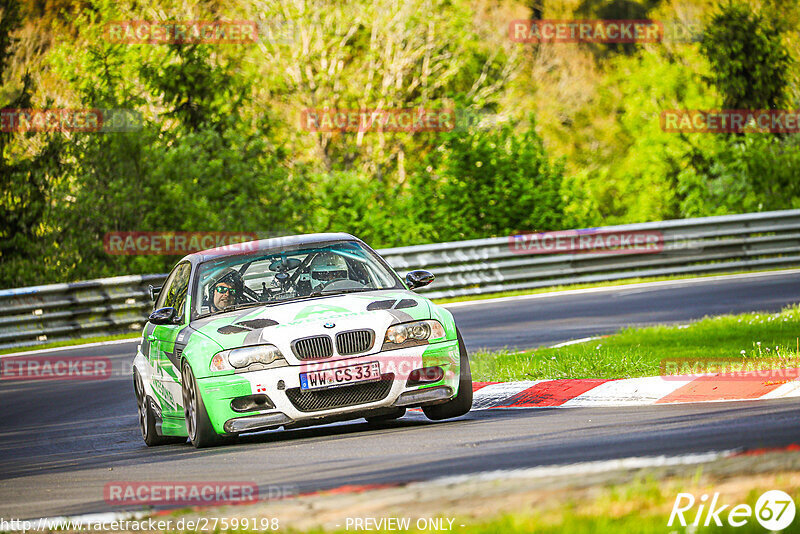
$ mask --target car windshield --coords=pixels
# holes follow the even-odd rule
[[[236,308],[281,302],[310,297],[382,289],[395,289],[404,287],[398,278],[374,253],[357,242],[347,241],[266,253],[228,256],[205,262],[198,267],[194,299],[195,317],[204,316]]]

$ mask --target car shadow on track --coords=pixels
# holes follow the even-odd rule
[[[153,447],[147,447],[142,440],[135,414],[118,418],[114,434],[104,433],[79,436],[72,427],[62,437],[58,431],[48,432],[48,448],[25,446],[22,436],[15,432],[6,435],[0,442],[0,478],[5,480],[45,472],[52,474],[97,468],[121,467],[147,464],[154,468],[161,462],[174,462],[199,456],[214,458],[266,445],[298,444],[317,441],[321,442],[361,435],[374,436],[389,433],[399,433],[429,426],[442,427],[473,419],[473,413],[454,420],[433,422],[421,415],[411,413],[398,420],[380,423],[368,423],[361,419],[304,428],[285,430],[276,430],[242,435],[229,443],[212,448],[196,450],[189,442]],[[62,450],[57,446],[64,441]]]

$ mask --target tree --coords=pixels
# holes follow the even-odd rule
[[[489,24],[474,14],[471,5],[463,0],[415,0],[396,2],[392,0],[341,2],[260,0],[253,3],[251,17],[265,22],[282,21],[288,31],[285,38],[263,41],[255,51],[262,79],[272,82],[257,96],[265,107],[279,108],[296,131],[303,109],[375,110],[419,108],[482,107],[496,99],[519,68],[519,48],[497,32],[501,18]],[[438,133],[341,133],[337,132],[307,133],[300,126],[296,144],[307,148],[297,157],[327,172],[357,170],[387,184],[402,183],[411,171],[407,169],[407,160],[427,153],[438,141]]]
[[[730,136],[719,135],[716,149],[706,151],[682,172],[679,181],[683,199],[681,212],[686,216],[696,216],[794,208],[800,206],[800,189],[797,178],[800,167],[800,144],[798,135],[759,133],[750,134],[738,133]],[[789,29],[775,16],[773,6],[767,6],[766,13],[756,12],[747,4],[730,2],[714,15],[705,30],[701,50],[708,59],[712,70],[711,78],[720,94],[723,109],[758,110],[779,109],[788,104],[794,58],[784,45],[783,34]],[[696,149],[693,155],[700,156]]]
[[[712,71],[711,77],[723,99],[722,104],[725,109],[746,109],[755,110],[778,109],[786,103],[787,87],[793,62],[789,53],[782,43],[782,32],[768,18],[753,10],[751,6],[737,1],[728,3],[711,19],[704,32],[701,49],[710,62]]]
[[[29,279],[39,277],[50,259],[43,252],[46,248],[49,237],[44,224],[49,207],[50,195],[53,183],[61,173],[60,158],[62,139],[58,133],[38,134],[26,132],[0,131],[0,287],[20,285]],[[0,94],[15,94],[8,102],[0,102],[0,109],[31,109],[34,89],[31,77],[27,72],[19,84],[7,77],[15,51],[15,32],[22,24],[17,0],[3,0],[0,5]]]
[[[472,128],[467,132],[458,132],[448,135],[429,162],[429,171],[417,174],[414,184],[416,213],[415,220],[429,221],[431,230],[430,241],[448,241],[506,235],[521,231],[550,231],[564,228],[564,201],[562,197],[563,173],[563,161],[551,162],[531,117],[528,124],[519,124],[520,132],[515,131],[515,124],[506,123],[495,129],[487,130]]]
[[[97,11],[84,15],[79,26],[84,28],[83,48],[68,43],[52,54],[51,66],[71,87],[84,107],[141,110],[143,119],[135,132],[104,132],[74,136],[66,150],[70,178],[59,188],[52,223],[62,229],[63,237],[59,255],[66,268],[52,276],[69,280],[126,273],[165,272],[176,260],[175,256],[111,256],[103,248],[103,237],[108,232],[143,231],[226,231],[270,234],[299,230],[306,213],[295,208],[305,199],[309,189],[282,165],[286,154],[272,144],[267,122],[243,115],[243,106],[250,99],[248,73],[239,71],[237,63],[230,58],[237,51],[221,54],[210,45],[122,45],[108,42],[101,34],[104,22],[120,18],[115,5],[98,5]]]

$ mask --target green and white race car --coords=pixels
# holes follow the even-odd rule
[[[421,407],[427,418],[438,420],[466,415],[472,404],[472,385],[468,357],[451,312],[410,291],[433,282],[433,274],[420,270],[407,273],[404,283],[386,262],[362,241],[348,234],[313,234],[256,241],[190,254],[176,264],[160,290],[151,288],[151,296],[157,300],[143,332],[132,370],[143,439],[150,446],[190,439],[196,448],[218,444],[241,433],[312,425],[361,418],[374,422],[400,418],[409,407]]]

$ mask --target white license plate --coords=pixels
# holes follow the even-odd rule
[[[371,362],[367,363],[304,373],[300,374],[301,390],[307,390],[325,388],[348,385],[355,383],[374,381],[380,380],[381,376],[379,362]]]

